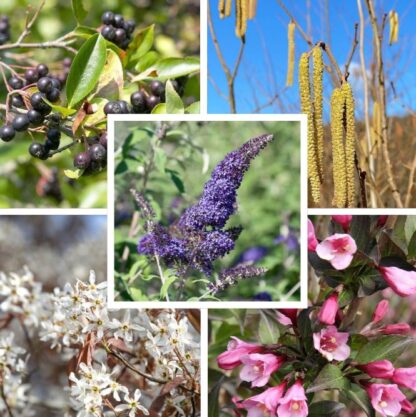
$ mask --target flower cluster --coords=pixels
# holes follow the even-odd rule
[[[175,224],[169,227],[165,227],[159,224],[153,224],[147,234],[140,239],[138,245],[138,252],[151,257],[158,256],[164,260],[168,266],[176,266],[179,271],[191,268],[199,270],[208,276],[212,274],[214,261],[224,256],[234,249],[235,243],[242,229],[236,228],[224,229],[228,219],[237,211],[237,191],[241,184],[245,173],[249,169],[251,161],[273,140],[273,135],[266,134],[252,139],[236,150],[230,153],[214,168],[209,181],[205,184],[203,192],[198,202],[186,210]],[[147,225],[151,224],[151,218],[145,214],[149,213],[148,204],[135,194],[136,200],[147,221]]]
[[[393,334],[402,335],[404,330],[400,324],[380,325],[388,311],[388,302],[384,299],[377,305],[372,321],[353,336],[365,338],[364,346],[352,355],[351,343],[353,331],[341,331],[340,327],[345,323],[343,309],[338,302],[338,294],[331,294],[320,307],[306,310],[281,310],[276,312],[276,321],[285,328],[285,339],[280,344],[278,339],[275,344],[248,343],[235,337],[231,338],[227,350],[217,357],[217,363],[220,368],[228,371],[240,366],[239,379],[250,384],[252,389],[262,388],[262,392],[245,399],[234,397],[233,401],[238,409],[246,409],[249,417],[306,417],[314,403],[312,394],[323,389],[339,389],[341,385],[331,385],[335,376],[342,382],[343,386],[353,386],[367,394],[374,409],[384,417],[394,417],[401,413],[411,414],[416,410],[400,388],[405,388],[416,392],[416,366],[407,368],[395,367],[392,361],[383,358],[392,352],[380,351],[377,345],[387,343],[385,338],[380,340],[380,335]],[[289,335],[293,336],[302,335],[295,344],[291,344]],[[409,343],[409,339],[395,339],[395,343]],[[337,364],[342,365],[341,370],[337,371]],[[308,402],[306,394],[312,395]],[[378,381],[384,378],[388,383]],[[308,352],[308,346],[312,346],[312,350]],[[367,361],[368,358],[381,358]],[[305,334],[305,327],[310,329]],[[407,332],[411,331],[408,325]]]
[[[199,388],[198,375],[198,351],[197,334],[189,324],[187,315],[183,312],[171,310],[144,310],[135,315],[129,310],[122,314],[116,310],[108,311],[106,305],[106,283],[98,283],[93,270],[86,282],[78,280],[73,284],[66,284],[63,289],[57,288],[51,293],[43,292],[41,285],[36,282],[30,271],[25,270],[23,274],[0,275],[0,309],[4,314],[2,321],[5,327],[15,319],[23,325],[32,344],[35,339],[61,354],[63,358],[72,358],[67,366],[69,371],[69,404],[78,417],[97,417],[111,411],[119,416],[136,416],[138,412],[147,416],[153,401],[159,398],[161,412],[169,414],[174,411],[180,415],[189,415],[196,411]],[[7,406],[17,411],[28,401],[26,393],[30,386],[23,384],[23,377],[16,382],[15,373],[24,372],[27,364],[17,357],[24,352],[13,345],[13,338],[0,340],[1,383],[8,401]]]

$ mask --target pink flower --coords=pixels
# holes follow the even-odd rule
[[[389,379],[392,377],[395,370],[393,365],[390,361],[386,360],[379,360],[381,361],[376,361],[368,363],[368,364],[356,366],[361,370],[370,376],[370,377],[375,378]]]
[[[284,358],[273,354],[265,354],[253,353],[241,357],[241,361],[244,365],[240,372],[240,378],[244,381],[251,382],[251,387],[260,387],[266,385],[269,380],[271,374],[277,370],[284,362]]]
[[[332,220],[342,226],[344,232],[347,232],[349,228],[352,219],[352,215],[333,215],[332,218]]]
[[[381,300],[377,305],[375,310],[373,314],[372,321],[373,323],[377,323],[381,321],[384,318],[388,311],[389,307],[389,302],[386,300]]]
[[[316,250],[317,255],[322,259],[328,260],[335,269],[340,270],[346,269],[352,261],[353,257],[357,250],[356,244],[353,238],[347,234],[334,234],[317,245]]]
[[[403,386],[410,389],[414,391],[416,391],[416,367],[413,367],[409,368],[399,368],[395,369],[392,381],[401,386]]]
[[[406,399],[401,402],[401,408],[402,406],[401,413],[404,414],[409,414],[409,415],[414,413],[415,409],[411,402]]]
[[[297,318],[298,310],[296,309],[278,309],[276,313],[278,322],[283,325],[285,326],[289,326],[291,325],[296,326],[297,324]]]
[[[403,270],[399,268],[395,267],[379,267],[379,271],[380,271],[384,279],[394,292],[403,297],[411,295],[416,294],[416,271],[411,271]]]
[[[367,391],[371,401],[372,407],[384,417],[394,417],[400,414],[402,407],[401,403],[406,400],[405,395],[398,389],[397,385],[393,384],[371,384],[367,387]]]
[[[336,360],[338,361],[342,361],[348,358],[350,354],[350,348],[347,344],[349,334],[344,332],[339,332],[335,326],[328,326],[320,331],[320,333],[314,333],[313,335],[314,345],[315,349],[319,351],[328,361]]]
[[[396,323],[398,324],[393,324],[387,325],[377,330],[381,333],[385,335],[400,334],[406,334],[410,332],[411,328],[409,324],[405,323]]]
[[[236,337],[231,337],[232,340],[230,340],[227,347],[227,351],[220,354],[217,358],[217,362],[219,367],[223,369],[228,370],[233,369],[241,364],[241,356],[251,353],[260,352],[263,350],[262,346],[255,344],[247,343],[241,340]]]
[[[315,232],[313,223],[308,219],[308,250],[314,252],[316,249],[317,244],[318,246],[318,242],[315,235]]]
[[[308,414],[308,406],[306,401],[306,397],[304,389],[300,380],[297,380],[295,384],[288,389],[284,397],[279,401],[279,405],[277,409],[277,417],[306,417]]]
[[[339,308],[338,301],[338,292],[333,292],[325,301],[322,306],[318,314],[318,318],[321,323],[331,325],[335,323],[335,319]]]
[[[387,220],[388,216],[386,215],[380,215],[378,218],[377,224],[379,227],[383,227],[385,224]]]
[[[277,386],[266,389],[265,391],[259,394],[249,398],[239,403],[238,408],[243,408],[249,411],[248,412],[247,417],[261,417],[274,416],[276,411],[277,406],[282,396],[286,386],[286,382],[284,382]]]

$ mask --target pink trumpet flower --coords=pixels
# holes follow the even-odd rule
[[[277,409],[277,417],[306,417],[308,414],[308,407],[305,392],[301,381],[299,380],[287,390],[287,391],[284,397],[279,401],[279,405]]]
[[[350,229],[349,228],[352,218],[352,215],[333,215],[332,218],[332,220],[342,226],[342,227],[345,233],[346,232]]]
[[[286,381],[281,384],[267,389],[263,392],[259,394],[249,398],[243,401],[238,404],[238,408],[245,408],[248,412],[247,417],[264,417],[275,416],[276,409],[279,402],[283,395],[286,385]]]
[[[416,294],[416,271],[409,271],[405,270],[395,267],[380,267],[378,268],[386,282],[394,292],[403,297],[411,295]]]
[[[219,367],[223,369],[228,370],[233,369],[241,364],[241,357],[248,354],[257,352],[261,352],[263,349],[261,345],[255,344],[247,343],[233,336],[229,342],[227,347],[227,351],[220,354],[217,358],[217,362]]]
[[[283,357],[272,354],[265,354],[253,353],[241,357],[241,361],[244,365],[240,372],[240,378],[244,381],[251,382],[251,387],[261,387],[267,384],[272,373],[279,369],[284,362],[285,361]]]
[[[402,386],[412,390],[416,392],[416,367],[413,367],[409,368],[399,368],[395,369],[394,374],[392,379],[393,381],[394,382],[400,386]]]
[[[377,323],[381,321],[384,318],[388,311],[389,307],[389,302],[386,300],[381,300],[377,305],[375,310],[373,314],[372,321],[373,323]]]
[[[369,384],[367,391],[370,398],[371,403],[373,407],[381,416],[386,417],[394,417],[400,414],[402,407],[402,403],[407,400],[405,396],[395,384]]]
[[[314,345],[315,349],[319,351],[328,361],[342,361],[348,358],[350,354],[350,348],[347,343],[349,336],[349,334],[345,332],[339,332],[335,326],[328,326],[320,331],[319,333],[314,333],[313,336]]]
[[[376,361],[368,363],[364,365],[358,365],[357,367],[368,375],[373,378],[390,379],[393,375],[395,370],[393,365],[390,361],[386,360],[379,360],[381,361]]]
[[[339,308],[338,301],[339,296],[337,292],[333,292],[325,301],[322,306],[319,312],[318,317],[319,321],[324,324],[331,325],[335,323],[336,316]]]
[[[347,268],[351,264],[353,257],[357,250],[356,244],[353,238],[347,234],[334,234],[317,245],[316,250],[317,255],[322,259],[329,261],[334,268],[338,270],[342,270]]]
[[[408,334],[411,330],[411,328],[409,324],[405,323],[396,323],[398,324],[393,324],[387,325],[377,330],[381,333],[385,335],[404,334]]]
[[[313,223],[308,219],[308,250],[311,251],[315,252],[318,242],[315,235],[315,232]]]

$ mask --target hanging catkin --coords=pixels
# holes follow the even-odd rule
[[[345,161],[345,153],[343,139],[343,135],[344,103],[345,105],[344,94],[340,88],[336,88],[332,93],[331,102],[331,129],[332,143],[333,165],[333,171],[334,193],[333,205],[339,208],[345,207],[347,203],[347,179]]]
[[[220,17],[222,19],[231,15],[232,0],[219,0],[218,8]]]
[[[342,90],[345,104],[345,149],[345,165],[347,180],[347,207],[354,207],[355,203],[355,141],[356,143],[355,134],[355,106],[354,99],[350,83],[345,82],[342,86]]]
[[[253,20],[256,15],[257,4],[257,0],[248,0],[248,19]]]
[[[389,13],[389,22],[390,32],[389,41],[389,45],[391,45],[394,43],[398,42],[399,26],[399,19],[398,14],[396,11],[392,10]]]
[[[299,63],[299,87],[301,103],[301,112],[307,114],[308,122],[307,136],[308,144],[307,142],[308,156],[308,175],[311,187],[311,193],[313,201],[318,204],[320,200],[320,183],[318,165],[318,161],[316,153],[316,145],[314,131],[314,126],[313,111],[310,86],[309,65],[309,53],[302,53]]]
[[[236,0],[236,33],[237,37],[243,38],[246,32],[247,24],[247,5],[246,0]]]
[[[294,71],[295,57],[295,25],[293,21],[291,21],[288,25],[288,58],[287,75],[286,86],[292,86],[293,84]]]
[[[314,125],[316,137],[316,142],[318,165],[321,183],[323,179],[324,138],[323,117],[323,74],[324,68],[322,50],[319,46],[315,46],[312,53],[313,59],[313,80],[314,102]]]

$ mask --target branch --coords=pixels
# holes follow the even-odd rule
[[[14,417],[14,415],[9,404],[8,403],[4,390],[4,386],[3,383],[4,381],[1,382],[0,393],[1,397],[4,403],[6,408],[9,415],[9,417]]]
[[[45,0],[42,0],[38,8],[35,12],[31,19],[29,19],[29,13],[27,12],[28,15],[26,21],[25,27],[23,31],[19,37],[17,41],[17,43],[22,43],[25,38],[30,34],[30,31],[33,25],[38,17],[40,12],[44,6],[45,4]]]
[[[32,49],[51,49],[49,48],[63,49],[74,54],[78,53],[76,50],[68,45],[73,44],[75,40],[71,41],[62,42],[58,41],[51,41],[35,43],[21,43],[17,42],[9,44],[0,45],[0,51],[15,49],[21,49],[25,48]]]
[[[354,37],[352,46],[347,61],[345,65],[344,76],[346,80],[348,79],[349,75],[349,67],[351,63],[353,57],[357,46],[358,44],[358,23],[355,23],[354,28]]]

